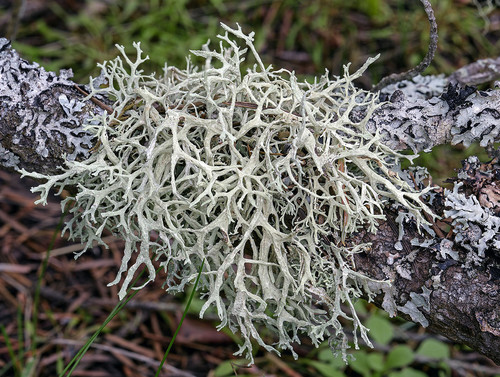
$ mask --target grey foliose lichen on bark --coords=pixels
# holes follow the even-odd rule
[[[466,265],[469,266],[481,263],[485,259],[487,250],[492,255],[500,256],[500,211],[498,207],[498,188],[495,181],[498,173],[498,167],[493,168],[497,160],[495,159],[489,164],[482,165],[477,157],[472,156],[463,162],[464,167],[459,172],[454,184],[453,190],[445,190],[445,207],[446,205],[445,216],[452,220],[453,231],[455,235],[454,241],[468,251],[466,258]],[[472,188],[467,187],[470,182],[474,182]],[[490,170],[485,169],[490,165]]]
[[[447,143],[458,144],[463,143],[466,147],[475,142],[479,142],[483,147],[500,140],[500,111],[497,106],[500,101],[500,90],[496,89],[485,91],[479,91],[474,88],[455,83],[441,75],[439,76],[419,76],[385,87],[381,93],[381,100],[387,101],[374,114],[368,125],[368,131],[373,132],[379,132],[384,143],[395,150],[411,149],[416,153],[423,151],[430,151],[434,146]]]
[[[92,135],[85,133],[82,126],[82,120],[85,116],[84,103],[74,98],[69,101],[66,94],[73,90],[74,83],[69,80],[72,76],[71,70],[62,70],[58,76],[53,72],[48,72],[36,63],[30,63],[20,57],[15,50],[10,47],[10,42],[4,38],[0,38],[0,91],[2,100],[0,107],[0,160],[3,167],[16,168],[23,166],[30,166],[29,160],[32,166],[51,165],[45,160],[60,155],[59,150],[67,151],[67,159],[85,158],[92,143]]]
[[[421,212],[432,213],[420,199],[422,192],[399,177],[395,170],[403,156],[381,143],[380,136],[367,130],[368,119],[380,105],[377,94],[357,89],[352,82],[367,69],[373,58],[352,75],[347,64],[342,77],[330,77],[327,72],[312,83],[299,81],[293,72],[264,66],[253,44],[253,35],[223,25],[226,33],[220,36],[220,50],[210,50],[207,45],[193,53],[206,59],[202,70],[188,64],[186,69],[165,66],[163,76],[145,75],[139,66],[146,60],[138,43],[133,44],[137,52],[135,61],[126,55],[122,46],[117,46],[123,56],[101,64],[101,81],[108,82],[106,87],[91,84],[91,96],[104,95],[114,99],[112,114],[100,113],[86,127],[101,141],[98,149],[85,161],[68,161],[66,170],[59,175],[49,176],[23,171],[25,175],[48,180],[33,190],[42,194],[38,203],[45,203],[50,189],[76,185],[79,193],[64,200],[62,205],[74,200],[71,218],[65,228],[71,238],[85,241],[84,252],[96,242],[103,245],[102,236],[105,228],[125,240],[123,261],[113,285],[125,275],[119,295],[123,298],[135,272],[143,265],[149,270],[149,281],[155,279],[154,259],[166,270],[166,291],[179,292],[196,279],[202,260],[204,267],[199,286],[205,300],[200,316],[210,307],[215,307],[222,324],[241,333],[243,340],[240,350],[252,361],[252,339],[268,351],[288,349],[295,355],[291,343],[300,342],[299,334],[307,334],[315,345],[327,338],[346,358],[347,338],[340,318],[354,323],[354,343],[357,348],[358,334],[370,345],[366,330],[352,306],[363,293],[371,297],[375,294],[370,288],[390,284],[376,281],[355,271],[351,263],[352,256],[367,248],[367,244],[345,246],[344,241],[348,235],[364,227],[375,233],[387,202],[395,201],[411,213],[418,224],[427,223]],[[266,326],[279,338],[274,345],[267,344],[258,331],[259,326]],[[258,63],[242,75],[240,66],[249,49]],[[247,46],[242,50],[233,37],[241,38]]]

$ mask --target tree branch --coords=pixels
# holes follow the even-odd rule
[[[467,344],[500,364],[500,260],[496,235],[489,241],[486,251],[472,233],[473,225],[479,227],[480,235],[487,230],[485,226],[473,224],[468,228],[453,223],[449,238],[417,235],[413,222],[401,223],[405,233],[399,240],[398,213],[388,209],[386,221],[381,222],[377,234],[362,232],[351,239],[353,243],[372,242],[371,250],[357,255],[355,261],[357,270],[375,278],[393,282],[377,296],[377,304],[392,314],[400,314],[456,341]],[[67,159],[85,159],[94,143],[92,136],[81,126],[94,114],[99,114],[107,110],[85,98],[69,79],[72,73],[64,71],[58,76],[20,58],[5,38],[0,40],[0,166],[13,170],[24,169],[45,174],[56,174]],[[451,79],[441,77],[425,78],[417,77],[412,80],[386,87],[381,96],[391,100],[373,114],[370,126],[373,132],[380,132],[388,145],[397,150],[411,148],[415,151],[425,150],[442,143],[479,141],[485,145],[499,140],[500,118],[498,107],[500,96],[498,89],[480,92],[454,85],[448,85]],[[500,166],[494,162],[489,165],[467,165],[459,176],[462,183],[461,192],[477,199],[481,209],[490,215],[490,220],[498,218]],[[450,194],[437,187],[428,203],[437,214],[447,217],[445,205]]]
[[[353,244],[369,242],[373,245],[366,253],[356,255],[355,264],[358,271],[379,280],[391,280],[392,286],[375,298],[375,303],[393,315],[397,314],[408,320],[425,325],[429,330],[445,336],[453,341],[467,345],[492,359],[495,363],[500,364],[500,256],[497,250],[490,249],[485,252],[488,256],[475,265],[468,264],[468,254],[474,253],[457,244],[458,235],[454,234],[450,239],[435,238],[426,240],[429,246],[423,247],[412,245],[412,240],[420,237],[413,226],[405,226],[405,235],[401,241],[403,245],[400,251],[394,247],[398,242],[398,229],[394,227],[396,214],[387,212],[387,220],[381,224],[376,234],[361,232],[352,239]],[[457,259],[443,257],[441,251],[445,245],[458,253]],[[437,202],[444,202],[444,196],[442,192],[433,199]]]
[[[69,79],[73,76],[71,70],[62,70],[59,76],[52,72],[47,72],[36,63],[30,63],[20,58],[16,51],[11,49],[9,40],[0,37],[0,165],[7,169],[16,170],[23,168],[29,171],[42,171],[53,175],[65,164],[65,160],[85,159],[89,154],[89,148],[93,145],[92,136],[84,130],[83,124],[94,113],[98,114],[103,110],[90,101],[82,102],[83,96]]]
[[[493,59],[483,59],[460,68],[449,77],[449,81],[453,83],[455,82],[464,85],[478,85],[500,79],[500,57]]]
[[[438,145],[450,143],[455,144],[463,143],[466,147],[474,142],[478,142],[484,147],[500,140],[500,110],[498,106],[500,102],[500,90],[478,91],[471,87],[460,85],[442,76],[417,76],[410,81],[404,81],[387,87],[381,94],[381,99],[390,101],[381,106],[379,110],[374,113],[369,128],[371,132],[377,131],[381,133],[385,144],[396,150],[412,149],[416,153],[429,150]]]

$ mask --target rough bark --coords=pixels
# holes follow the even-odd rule
[[[406,246],[401,250],[395,250],[394,246],[398,239],[398,231],[389,225],[394,219],[394,214],[387,213],[387,221],[381,224],[376,234],[363,232],[354,238],[353,242],[371,242],[373,247],[367,252],[356,256],[355,263],[357,270],[377,279],[391,280],[392,285],[388,292],[378,295],[375,301],[377,305],[408,320],[425,325],[429,330],[442,335],[456,342],[464,344],[491,358],[495,363],[500,364],[500,281],[499,256],[490,255],[478,266],[466,266],[466,250],[461,250],[459,260],[443,259],[437,250],[442,240],[436,237],[429,248],[411,247],[410,240],[417,236],[416,230],[407,230],[402,242]],[[387,306],[384,300],[389,293],[395,300],[396,307]]]
[[[436,236],[419,236],[411,221],[404,224],[404,233],[401,240],[396,210],[388,210],[386,221],[382,222],[376,234],[361,232],[351,239],[352,243],[369,242],[373,245],[370,250],[356,256],[355,264],[358,270],[376,279],[391,280],[393,284],[377,297],[376,303],[392,314],[399,314],[455,341],[467,344],[500,364],[500,254],[497,247],[497,235],[490,236],[487,243],[480,247],[471,229],[484,232],[491,229],[476,222],[468,228],[458,226],[450,220],[433,224]],[[94,141],[83,125],[92,115],[106,111],[89,100],[82,102],[83,96],[70,79],[72,73],[65,71],[58,76],[20,58],[5,38],[0,41],[0,166],[12,170],[24,169],[46,174],[55,174],[67,159],[85,159]],[[495,78],[498,74],[490,63],[491,73],[478,78],[482,65],[477,64],[466,67],[448,79],[443,77],[419,78],[385,88],[381,98],[389,100],[372,117],[370,127],[383,135],[385,142],[393,148],[399,150],[411,148],[416,152],[429,149],[436,145],[451,142],[468,144],[476,140],[485,146],[499,140],[500,126],[500,90],[492,90],[481,92],[455,83],[477,83],[482,80]],[[486,166],[470,160],[460,173],[461,193],[475,198],[487,214],[496,220],[500,211],[500,167],[495,160]],[[449,192],[436,188],[430,205],[437,214],[446,217],[445,205]]]
[[[17,170],[23,168],[29,171],[38,171],[52,174],[58,171],[58,167],[63,166],[66,158],[72,160],[86,157],[92,144],[92,136],[84,130],[83,123],[94,113],[98,113],[103,110],[90,101],[80,102],[83,97],[70,79],[72,75],[71,70],[61,71],[58,77],[54,72],[47,72],[36,63],[30,63],[24,60],[11,48],[8,40],[0,37],[0,165],[5,168]]]

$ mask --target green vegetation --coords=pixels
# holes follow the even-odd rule
[[[299,75],[311,76],[327,69],[336,76],[342,72],[342,65],[351,62],[354,70],[359,68],[368,58],[380,53],[380,57],[357,83],[367,88],[388,74],[404,71],[421,61],[428,48],[428,21],[420,3],[400,0],[326,0],[304,1],[288,0],[268,1],[264,0],[236,1],[208,0],[149,0],[111,1],[107,6],[103,2],[87,0],[82,8],[65,10],[55,2],[50,2],[48,16],[19,25],[19,31],[13,45],[26,59],[40,63],[50,70],[73,68],[76,82],[87,83],[89,75],[96,77],[99,73],[97,63],[114,58],[116,54],[115,44],[123,45],[127,53],[133,52],[132,42],[141,40],[141,48],[151,56],[145,69],[160,73],[166,63],[170,66],[185,68],[187,51],[197,49],[209,39],[213,40],[220,31],[219,21],[231,26],[238,22],[246,32],[255,31],[255,44],[265,63],[295,71]],[[458,68],[478,59],[496,56],[500,48],[500,30],[493,28],[487,21],[485,12],[493,8],[477,9],[472,0],[440,0],[433,3],[439,31],[438,51],[433,62],[424,74],[452,73]],[[459,161],[476,152],[486,159],[483,149],[473,145],[465,155],[462,148],[444,146],[421,160],[438,184],[459,166]],[[250,60],[248,66],[255,62]]]
[[[370,74],[375,82],[389,73],[402,71],[417,64],[426,53],[428,44],[428,22],[420,3],[397,0],[358,0],[354,1],[332,0],[299,1],[293,0],[265,1],[259,0],[243,1],[199,0],[190,1],[142,0],[112,1],[106,4],[96,1],[86,1],[83,7],[76,9],[64,9],[55,2],[50,2],[50,10],[45,17],[36,19],[26,24],[21,23],[14,46],[27,59],[41,63],[51,70],[72,67],[75,73],[76,80],[85,83],[89,74],[97,76],[96,64],[115,56],[114,44],[124,45],[132,51],[132,42],[141,40],[142,48],[151,56],[151,70],[160,71],[165,63],[184,68],[187,50],[199,48],[208,38],[213,40],[219,31],[219,21],[233,26],[238,21],[245,32],[256,31],[256,46],[267,63],[273,63],[276,67],[295,68],[298,73],[315,74],[327,68],[334,74],[340,74],[343,63],[352,62],[355,69],[364,63],[368,57],[381,52],[381,58],[371,67]],[[458,67],[477,59],[494,56],[500,46],[499,32],[494,30],[487,31],[485,22],[479,15],[475,6],[466,1],[441,0],[434,3],[439,32],[439,50],[434,62],[425,74],[451,73]]]

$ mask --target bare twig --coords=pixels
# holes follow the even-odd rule
[[[6,34],[8,38],[12,41],[14,41],[16,37],[18,31],[19,23],[24,12],[26,5],[26,0],[14,0],[11,15],[10,22],[9,22]]]
[[[108,114],[112,115],[111,114],[113,113],[113,109],[109,106],[105,104],[101,101],[94,97],[90,97],[90,100],[95,104],[104,110],[106,110]],[[74,87],[81,93],[85,96],[86,96],[90,95],[78,86],[79,85],[74,84]]]
[[[467,65],[459,69],[449,76],[448,80],[452,83],[459,83],[463,85],[477,85],[500,79],[500,57],[498,57],[493,59],[491,58],[479,60],[473,63]]]
[[[402,73],[389,75],[384,78],[376,85],[372,89],[373,92],[378,91],[390,84],[404,80],[410,79],[425,70],[430,64],[433,59],[437,46],[438,38],[436,21],[432,7],[428,0],[420,0],[423,5],[430,24],[430,35],[429,50],[421,63],[414,68]]]

